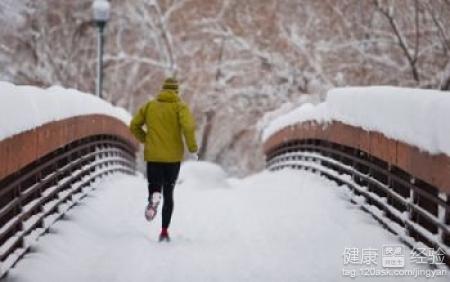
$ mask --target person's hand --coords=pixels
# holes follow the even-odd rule
[[[187,157],[188,160],[197,161],[199,160],[198,154],[196,153],[189,153]]]

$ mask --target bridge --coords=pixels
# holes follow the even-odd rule
[[[267,164],[267,170],[242,179],[229,178],[218,165],[205,162],[184,162],[176,190],[176,204],[172,230],[173,242],[160,244],[156,240],[160,222],[148,223],[143,218],[146,195],[146,180],[136,169],[138,145],[129,132],[126,123],[105,103],[88,112],[43,120],[30,128],[8,131],[0,142],[0,256],[2,281],[299,281],[345,281],[357,276],[367,276],[368,280],[410,281],[415,274],[420,282],[432,276],[438,281],[447,281],[450,250],[450,173],[450,157],[444,153],[434,154],[420,149],[416,145],[389,137],[384,133],[340,121],[297,120],[272,129],[263,140]],[[401,250],[402,257],[389,261],[404,264],[387,266],[380,259],[386,246]],[[382,264],[389,270],[398,270],[377,276],[359,269],[381,269]],[[79,95],[80,109],[93,98]]]

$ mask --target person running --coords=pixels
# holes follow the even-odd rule
[[[144,145],[144,159],[147,165],[148,195],[148,204],[145,211],[145,216],[148,221],[153,220],[157,213],[157,209],[161,199],[161,191],[163,196],[162,219],[162,227],[159,239],[161,241],[170,241],[168,230],[171,220],[174,205],[173,196],[173,192],[180,168],[180,163],[183,159],[184,153],[184,147],[183,138],[190,153],[196,153],[198,148],[195,136],[195,120],[190,110],[186,104],[181,101],[178,95],[179,89],[178,82],[173,78],[167,78],[164,82],[161,90],[159,94],[156,98],[145,103],[138,111],[131,121],[130,126],[131,133]]]

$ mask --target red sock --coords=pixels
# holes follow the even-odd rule
[[[168,235],[168,229],[166,228],[162,228],[161,231],[161,235]]]

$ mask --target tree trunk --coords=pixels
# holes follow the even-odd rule
[[[202,134],[201,144],[198,152],[198,156],[200,160],[204,160],[205,158],[206,153],[208,145],[210,135],[212,128],[212,120],[214,119],[216,112],[211,110],[207,112],[206,113],[206,124]]]

